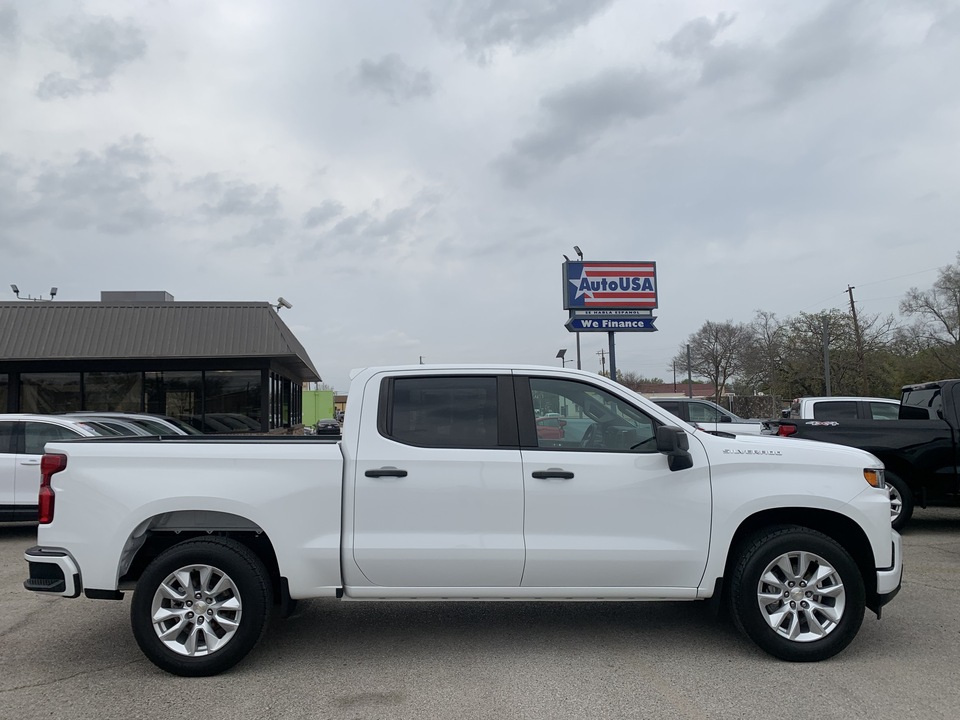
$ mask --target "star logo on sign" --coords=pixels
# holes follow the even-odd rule
[[[586,296],[592,299],[594,296],[592,290],[583,290],[584,284],[587,279],[585,267],[581,267],[581,275],[579,279],[571,279],[568,281],[578,289],[574,299],[579,299],[584,296]],[[587,282],[585,287],[589,288],[589,282]]]

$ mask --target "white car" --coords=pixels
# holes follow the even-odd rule
[[[712,402],[696,398],[650,398],[650,400],[665,410],[697,427],[709,432],[724,432],[734,434],[760,435],[765,427],[761,420],[749,420],[741,418],[722,407]]]
[[[37,520],[38,498],[41,477],[40,462],[47,442],[103,435],[94,425],[80,419],[40,414],[0,414],[0,521]]]

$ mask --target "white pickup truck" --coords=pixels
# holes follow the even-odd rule
[[[815,661],[833,656],[854,640],[867,607],[877,613],[899,591],[902,573],[900,536],[890,528],[890,503],[881,463],[867,452],[835,445],[762,436],[717,437],[690,426],[619,384],[586,372],[541,367],[415,366],[362,370],[352,380],[342,439],[185,437],[97,439],[48,443],[42,464],[38,545],[27,550],[27,589],[71,597],[119,599],[132,588],[131,619],[135,638],[148,659],[171,673],[193,676],[216,674],[238,663],[257,642],[272,611],[304,598],[334,597],[346,600],[710,600],[729,608],[736,625],[769,654],[790,661]],[[553,413],[564,418],[572,432],[561,434],[535,420]]]

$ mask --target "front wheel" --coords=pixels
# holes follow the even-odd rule
[[[211,537],[182,542],[161,553],[145,570],[138,582],[131,605],[131,624],[137,643],[148,659],[163,670],[182,676],[210,676],[230,668],[244,658],[257,642],[265,627],[270,607],[271,589],[268,572],[258,557],[244,545],[232,539]]]
[[[824,660],[842,651],[855,637],[861,625],[865,608],[865,591],[861,574],[852,557],[833,539],[808,528],[788,526],[769,529],[756,535],[747,543],[731,578],[731,608],[736,625],[759,646],[771,655],[787,661],[804,662]]]
[[[912,492],[904,480],[894,473],[887,470],[884,475],[890,496],[891,510],[891,524],[893,529],[899,531],[908,523],[912,516],[914,509],[914,501]]]

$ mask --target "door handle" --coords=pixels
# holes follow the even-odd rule
[[[549,479],[553,478],[560,479],[571,479],[575,477],[573,472],[563,470],[559,468],[550,468],[544,471],[536,471],[532,472],[532,477],[536,479]]]
[[[408,473],[404,470],[394,467],[387,466],[377,469],[373,469],[365,471],[365,476],[373,478],[388,477],[406,477]]]
[[[24,460],[26,461],[21,461],[20,465],[29,466],[36,466],[41,464],[39,460]]]

